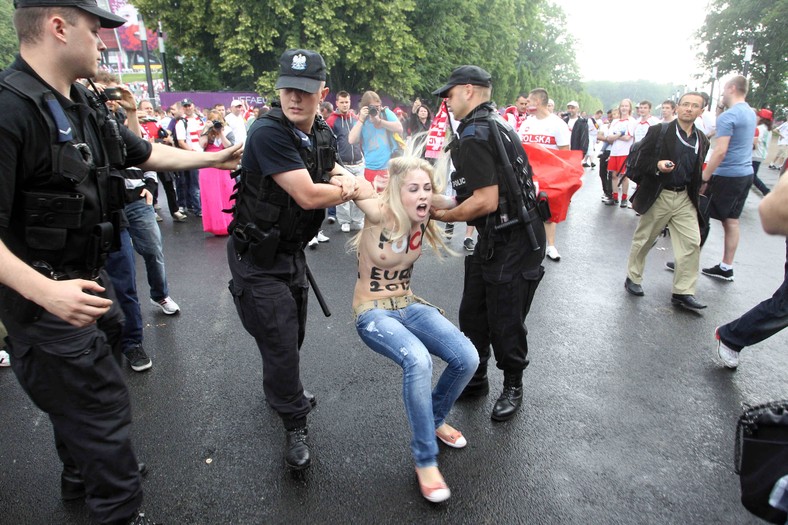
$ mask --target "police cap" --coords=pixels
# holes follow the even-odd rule
[[[321,83],[326,80],[326,65],[321,55],[314,51],[302,49],[291,49],[284,52],[280,58],[279,76],[274,89],[281,89],[286,88],[295,89],[314,94],[320,90]]]
[[[119,27],[126,23],[126,19],[98,7],[96,0],[14,0],[14,8],[44,7],[74,7],[98,17],[102,28],[114,28]]]
[[[458,67],[453,70],[446,84],[440,88],[431,93],[442,98],[447,96],[449,90],[456,85],[464,85],[468,84],[485,87],[489,87],[492,85],[491,76],[487,71],[477,66],[471,65],[464,65]]]

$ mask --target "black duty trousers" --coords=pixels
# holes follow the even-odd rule
[[[263,365],[263,388],[268,402],[279,414],[286,429],[290,430],[306,424],[306,417],[312,408],[304,396],[299,369],[299,351],[304,339],[307,313],[308,286],[306,277],[305,254],[300,250],[294,254],[277,253],[272,267],[264,270],[252,263],[248,255],[238,257],[232,236],[228,242],[228,262],[232,276],[229,287],[241,321],[248,333],[254,337],[262,357]]]
[[[472,254],[465,259],[465,273],[464,288],[459,313],[460,330],[470,339],[478,351],[480,359],[479,369],[486,367],[492,345],[498,368],[506,372],[521,373],[528,364],[527,328],[524,323],[544,270],[541,265],[545,251],[545,239],[544,228],[541,222],[533,221],[533,226],[541,249],[533,250],[523,228],[516,227],[488,243],[480,241]]]
[[[101,284],[108,290],[104,295],[114,300],[110,311],[95,324],[82,328],[77,328],[44,311],[40,319],[32,323],[20,323],[7,312],[3,312],[3,321],[8,331],[8,342],[12,368],[20,383],[33,402],[49,416],[53,426],[56,448],[65,470],[74,473],[79,472],[84,480],[87,494],[86,502],[94,518],[101,523],[128,520],[142,504],[141,478],[130,440],[131,414],[129,394],[114,352],[119,352],[123,316],[106,273],[101,271]]]

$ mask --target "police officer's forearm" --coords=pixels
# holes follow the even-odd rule
[[[201,152],[173,148],[157,143],[152,145],[151,156],[143,163],[139,167],[145,171],[179,171],[210,167],[232,170],[236,168],[240,159],[241,151],[241,145],[237,145],[218,152]]]
[[[448,210],[438,210],[435,214],[436,219],[446,222],[464,222],[485,216],[496,211],[498,207],[498,185],[481,188],[476,190],[471,196],[456,207]]]

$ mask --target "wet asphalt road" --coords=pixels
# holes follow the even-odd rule
[[[633,211],[601,206],[599,179],[589,171],[583,188],[575,195],[567,221],[558,227],[559,264],[545,260],[547,270],[528,319],[531,364],[525,375],[525,405],[515,420],[494,424],[488,416],[502,384],[501,371],[492,369],[492,394],[480,400],[457,403],[448,421],[464,432],[470,444],[462,451],[441,446],[440,466],[453,494],[447,504],[431,505],[420,497],[409,451],[409,433],[401,399],[401,377],[398,367],[363,346],[356,334],[349,307],[356,270],[337,225],[324,227],[331,240],[307,255],[334,315],[325,319],[312,295],[307,337],[302,353],[303,383],[318,396],[318,405],[309,418],[315,463],[305,475],[291,475],[282,465],[283,433],[279,420],[264,402],[260,357],[252,339],[242,329],[227,288],[226,240],[203,233],[195,217],[184,224],[162,223],[170,290],[183,312],[170,318],[144,304],[145,346],[155,366],[142,375],[125,368],[133,402],[135,448],[151,470],[144,481],[145,509],[152,518],[169,524],[348,523],[703,523],[757,523],[739,503],[738,479],[733,470],[734,431],[741,404],[788,397],[788,333],[784,332],[744,353],[739,371],[730,373],[714,360],[714,327],[738,316],[773,293],[783,279],[784,239],[763,234],[756,213],[761,194],[751,193],[745,209],[733,284],[700,276],[697,297],[710,306],[700,315],[670,306],[671,275],[662,265],[672,259],[669,240],[661,240],[648,258],[642,299],[630,296],[623,289],[627,255],[637,219]],[[84,504],[63,504],[59,498],[59,464],[48,419],[28,400],[9,369],[0,370],[0,524],[91,524]],[[440,261],[429,252],[417,263],[412,286],[416,293],[443,307],[456,323],[462,284],[462,258]],[[718,263],[722,254],[722,228],[716,222],[701,258],[703,267]],[[144,269],[138,264],[140,296],[147,297]],[[776,180],[776,171],[760,171],[769,186]],[[461,252],[461,234],[451,242]]]

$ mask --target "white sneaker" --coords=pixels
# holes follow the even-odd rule
[[[340,229],[341,231],[346,233],[350,232],[351,228],[349,223],[344,223],[340,225]]]
[[[173,315],[181,311],[177,303],[175,303],[169,296],[157,302],[152,299],[150,300],[152,304],[160,308],[164,314],[169,315]]]
[[[318,240],[317,236],[316,236],[310,240],[307,245],[310,249],[316,249],[317,246],[319,241]]]
[[[561,258],[560,254],[554,246],[548,246],[546,250],[546,256],[552,260],[555,261],[559,261]]]
[[[719,326],[715,330],[715,337],[718,342],[717,354],[720,359],[727,368],[736,369],[739,364],[739,353],[725,345],[721,340],[719,334]]]
[[[4,350],[0,350],[0,367],[9,367],[10,365],[10,357],[8,353]]]
[[[322,243],[329,242],[330,238],[324,235],[322,230],[320,230],[315,238],[316,238],[318,242]]]
[[[176,222],[185,222],[187,219],[187,215],[185,214],[180,211],[176,211],[173,215],[173,220]]]

